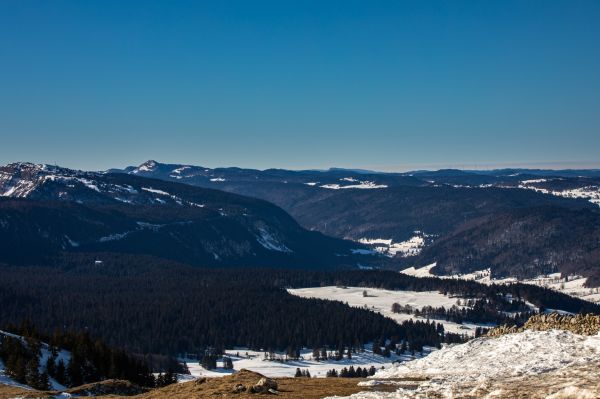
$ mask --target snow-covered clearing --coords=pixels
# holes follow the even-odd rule
[[[402,270],[401,273],[417,277],[431,277],[448,278],[470,280],[485,284],[508,284],[517,282],[535,285],[551,289],[579,298],[592,302],[600,303],[600,288],[589,288],[584,286],[587,280],[584,276],[570,275],[565,277],[561,277],[561,273],[554,273],[533,278],[525,279],[508,278],[500,279],[492,278],[490,269],[484,269],[470,273],[444,276],[439,276],[431,274],[431,270],[436,264],[434,263],[417,269],[412,267]]]
[[[347,183],[352,183],[343,185],[335,183],[320,185],[321,188],[338,190],[339,189],[378,189],[387,188],[388,186],[384,184],[378,184],[372,181],[360,181],[356,179],[352,178],[341,178],[340,181]]]
[[[346,303],[350,306],[366,308],[379,313],[400,323],[409,319],[425,321],[426,319],[409,314],[395,313],[391,310],[393,304],[407,305],[420,309],[425,306],[439,307],[443,306],[447,308],[457,304],[459,298],[447,296],[435,291],[418,292],[414,291],[398,291],[359,287],[345,287],[328,286],[324,287],[317,287],[294,289],[288,289],[289,294],[307,298],[317,298],[331,300],[336,300]],[[446,331],[456,333],[474,335],[477,325],[468,323],[460,324],[443,320],[434,320],[437,322],[443,324]],[[367,296],[363,296],[366,290]],[[482,327],[489,327],[487,324]]]
[[[542,183],[548,180],[543,179],[539,179],[537,180],[526,180],[521,182],[518,186],[518,188],[532,190],[540,193],[576,199],[586,199],[590,202],[600,206],[600,187],[596,186],[589,186],[559,191],[555,190],[550,190],[538,187],[530,184]]]
[[[417,353],[415,357],[408,354],[398,356],[394,353],[388,358],[372,353],[370,345],[366,345],[365,350],[353,353],[351,360],[346,357],[338,361],[331,359],[316,361],[312,355],[312,350],[305,349],[301,350],[301,356],[299,360],[265,360],[265,351],[256,351],[240,348],[226,350],[226,355],[232,359],[234,370],[222,368],[222,359],[217,362],[218,369],[212,370],[206,370],[199,363],[197,359],[181,358],[180,361],[184,361],[193,377],[205,376],[210,377],[218,377],[225,376],[242,369],[246,369],[260,373],[269,377],[293,377],[297,368],[308,369],[312,377],[325,377],[327,372],[333,368],[339,372],[343,367],[366,368],[373,366],[377,369],[390,368],[394,362],[402,362],[420,358],[421,354]],[[424,357],[436,349],[424,347]],[[284,353],[275,353],[276,358],[286,359]],[[186,380],[183,375],[180,381]]]
[[[592,336],[583,336],[560,330],[540,331],[526,331],[493,338],[484,337],[475,339],[463,344],[446,347],[423,358],[400,364],[376,373],[372,380],[361,384],[370,386],[386,383],[386,379],[397,379],[392,384],[400,386],[394,393],[374,392],[358,393],[350,397],[356,399],[395,398],[466,397],[461,395],[470,394],[474,397],[508,397],[504,391],[511,389],[520,389],[523,395],[529,388],[526,383],[544,376],[563,376],[571,374],[573,381],[595,370],[597,376],[598,359],[600,355],[600,335]],[[562,391],[570,385],[555,386],[554,393]],[[583,393],[594,392],[586,387],[580,386]],[[567,396],[571,397],[599,397],[597,396]],[[552,379],[546,382],[548,386],[552,384]],[[577,373],[569,373],[569,370],[577,370]],[[497,396],[493,396],[490,392],[495,392]]]
[[[375,252],[383,254],[387,256],[392,257],[398,254],[402,257],[416,256],[420,253],[425,244],[425,235],[420,232],[416,231],[414,236],[405,241],[399,242],[395,242],[391,239],[387,239],[377,238],[378,239],[363,238],[359,239],[358,242],[371,246]]]

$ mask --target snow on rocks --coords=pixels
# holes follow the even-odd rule
[[[451,346],[435,352],[424,358],[398,365],[386,370],[382,370],[375,375],[376,378],[398,378],[410,376],[448,376],[463,379],[476,379],[506,377],[518,375],[537,374],[559,369],[570,365],[585,364],[596,359],[600,354],[600,336],[584,336],[561,330],[539,331],[527,330],[519,333],[505,335],[495,338],[484,337],[475,339],[463,344]]]
[[[527,330],[494,338],[486,337],[478,338],[463,344],[448,346],[423,358],[400,364],[376,373],[373,381],[365,385],[385,384],[387,379],[396,379],[399,389],[393,393],[377,392],[363,392],[350,396],[354,399],[428,398],[435,397],[449,398],[462,397],[511,398],[519,391],[522,397],[588,398],[590,393],[598,392],[598,358],[600,354],[600,335],[584,336],[561,330],[539,331]],[[572,390],[570,397],[565,389],[571,386],[577,386],[579,391]]]
[[[278,239],[265,228],[263,227],[258,228],[259,235],[257,238],[257,242],[267,249],[272,251],[276,251],[280,252],[289,253],[294,252],[285,245],[286,244],[281,243]]]

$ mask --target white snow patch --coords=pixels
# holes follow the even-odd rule
[[[315,298],[340,301],[346,303],[350,306],[364,308],[377,312],[400,323],[410,319],[415,320],[426,321],[426,318],[417,317],[411,314],[395,313],[391,310],[393,304],[407,305],[420,309],[425,306],[439,307],[443,306],[447,308],[457,305],[458,297],[447,296],[435,291],[425,291],[421,292],[413,291],[388,290],[362,287],[345,287],[328,286],[293,289],[287,289],[290,294],[306,298]],[[475,324],[467,323],[460,324],[443,320],[432,320],[443,325],[446,331],[456,333],[474,335],[476,327],[480,326]],[[490,325],[481,325],[486,328]],[[367,296],[363,295],[366,290]]]
[[[216,178],[211,178],[210,181],[215,182],[223,182],[227,180],[224,178],[218,177]]]
[[[421,357],[418,353],[414,357],[408,354],[398,355],[394,353],[388,358],[375,354],[371,351],[372,345],[367,343],[364,350],[357,350],[349,360],[345,354],[342,360],[337,361],[332,358],[317,361],[312,355],[312,350],[302,348],[299,360],[287,359],[284,352],[274,352],[273,355],[276,360],[270,360],[266,359],[267,352],[251,350],[244,348],[227,349],[225,353],[233,361],[234,370],[222,369],[222,360],[217,361],[218,368],[214,370],[206,370],[201,366],[196,358],[180,358],[181,361],[185,361],[192,376],[197,377],[203,376],[208,377],[222,377],[243,369],[254,371],[272,378],[294,376],[296,368],[308,369],[312,377],[323,378],[329,370],[335,369],[339,372],[343,368],[354,367],[369,368],[373,366],[379,370],[391,367],[393,362],[406,361]],[[424,352],[425,356],[436,349],[425,347]],[[327,353],[333,355],[332,351]]]
[[[460,378],[475,378],[504,377],[529,374],[539,374],[572,365],[585,364],[597,358],[600,354],[600,335],[592,336],[584,336],[561,330],[539,331],[525,330],[525,331],[492,338],[484,337],[442,349],[425,358],[399,365],[376,374],[376,378],[400,378],[407,375],[430,376],[456,376]]]
[[[179,175],[180,174],[185,170],[192,168],[189,166],[183,166],[172,170],[172,173]]]
[[[167,193],[167,192],[149,187],[142,187],[141,189],[145,191],[160,195],[169,196],[171,196],[171,194]]]
[[[362,386],[390,385],[399,387],[395,392],[383,392],[379,391],[361,392],[348,397],[354,399],[408,399],[480,397],[490,398],[503,397],[517,397],[502,395],[503,391],[508,388],[513,395],[520,390],[523,398],[545,387],[551,389],[543,397],[555,399],[578,399],[599,398],[589,381],[595,381],[595,369],[600,351],[600,335],[587,337],[560,330],[544,331],[527,331],[492,338],[484,337],[475,339],[463,344],[448,346],[423,358],[393,366],[377,372],[371,381],[358,384]],[[537,378],[545,378],[545,386],[527,383]],[[588,380],[588,386],[578,386],[577,381]],[[587,375],[582,375],[580,370],[584,370]]]
[[[80,243],[73,240],[67,236],[65,234],[65,237],[71,247],[79,247]]]
[[[373,246],[374,250],[387,256],[392,257],[398,254],[402,257],[416,256],[420,253],[425,244],[425,235],[420,232],[414,232],[417,234],[405,241],[394,243],[392,239],[386,239],[378,238],[374,239],[368,238],[362,238],[358,240],[361,243]]]
[[[529,184],[540,183],[547,182],[547,179],[541,178],[543,179],[536,179],[524,180],[520,182],[523,184]]]
[[[577,275],[569,275],[565,277],[561,277],[561,273],[554,273],[546,275],[541,275],[533,278],[525,279],[519,279],[511,277],[499,279],[491,277],[491,269],[487,268],[469,273],[450,275],[432,275],[431,270],[437,263],[435,263],[419,268],[412,267],[402,270],[401,273],[417,277],[436,277],[444,279],[456,279],[471,280],[486,284],[509,284],[518,282],[520,283],[536,285],[564,293],[568,295],[586,300],[591,302],[600,303],[600,287],[590,288],[584,286],[588,278]]]
[[[600,206],[600,186],[589,186],[559,191],[557,190],[551,190],[530,185],[537,183],[547,181],[544,179],[538,179],[536,180],[526,180],[521,182],[518,186],[518,188],[532,190],[540,193],[564,197],[564,198],[581,199],[586,199],[590,202]]]
[[[111,234],[111,235],[102,237],[97,241],[101,242],[106,242],[120,240],[124,238],[132,232],[128,231],[127,232]]]
[[[266,229],[262,227],[258,229],[259,235],[257,238],[257,242],[267,249],[269,250],[289,253],[294,252],[287,247],[287,246],[282,243],[276,238]]]
[[[399,272],[401,273],[416,277],[431,277],[435,276],[429,271],[435,266],[436,266],[436,262],[431,264],[420,268],[410,267]]]
[[[377,184],[371,181],[362,181],[355,184],[348,185],[332,184],[328,184],[322,185],[319,187],[329,189],[333,189],[337,190],[338,189],[378,189],[387,188],[388,186],[384,184]]]
[[[132,172],[135,173],[139,173],[140,171],[147,172],[152,171],[157,168],[157,163],[153,161],[149,161],[141,165]]]

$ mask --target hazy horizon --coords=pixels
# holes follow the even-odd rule
[[[376,165],[364,167],[357,167],[350,165],[345,166],[335,165],[317,167],[295,168],[280,167],[276,165],[264,168],[259,168],[251,166],[242,166],[237,164],[225,165],[211,165],[202,163],[171,161],[149,158],[143,161],[128,163],[120,165],[113,165],[105,168],[89,169],[84,168],[74,165],[70,165],[59,162],[40,162],[27,159],[17,159],[6,161],[0,161],[0,166],[20,162],[28,162],[36,164],[43,164],[54,165],[71,169],[87,171],[103,171],[111,169],[122,169],[132,166],[138,166],[147,161],[154,161],[163,164],[176,164],[196,166],[211,168],[219,168],[238,167],[246,169],[266,170],[267,169],[282,169],[295,171],[312,170],[325,171],[331,169],[342,169],[371,171],[381,173],[400,173],[416,171],[434,171],[446,169],[454,169],[468,171],[481,171],[490,170],[513,169],[568,170],[600,170],[600,163],[596,162],[540,162],[497,164],[474,163],[446,164],[425,164],[405,165],[401,164],[395,165]]]

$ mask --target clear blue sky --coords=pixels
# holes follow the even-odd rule
[[[101,169],[139,163],[147,159],[214,166],[309,168],[334,166],[395,170],[425,167],[548,166],[600,166],[600,1],[369,1],[121,1],[49,1],[1,0],[0,5],[0,163],[22,160],[53,163],[84,169]]]

